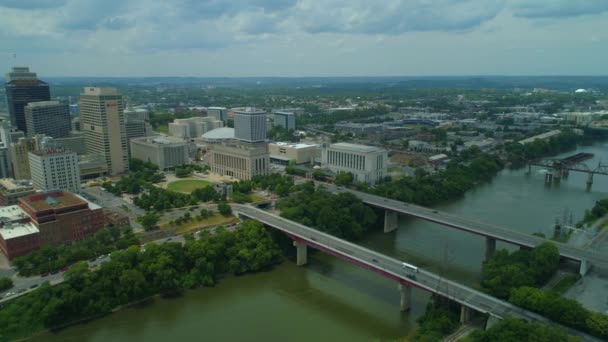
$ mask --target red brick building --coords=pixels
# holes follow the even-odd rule
[[[43,194],[36,194],[20,198],[16,206],[0,208],[0,248],[10,259],[46,245],[54,245],[82,239],[98,231],[105,226],[107,219],[102,208],[97,205],[87,201],[81,197],[68,192],[57,191]]]

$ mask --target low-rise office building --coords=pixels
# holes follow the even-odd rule
[[[223,127],[223,122],[212,117],[192,117],[194,118],[180,119],[176,119],[168,125],[169,131],[169,135],[175,137],[187,139],[200,138],[204,133],[217,128]]]
[[[0,206],[6,206],[13,205],[17,204],[17,200],[20,198],[34,193],[35,189],[29,180],[17,180],[9,178],[0,179]]]
[[[388,153],[386,149],[370,146],[360,145],[348,143],[336,143],[330,145],[322,151],[322,163],[324,167],[335,173],[346,172],[352,173],[355,181],[359,181],[371,185],[375,184],[387,175]]]
[[[258,175],[263,176],[270,174],[270,163],[267,143],[244,143],[236,140],[214,143],[209,145],[209,164],[211,172],[240,179],[249,180]]]
[[[144,137],[132,139],[131,142],[130,141],[132,157],[138,159],[156,164],[161,170],[190,163],[188,144],[182,139],[167,137]]]
[[[316,160],[320,160],[321,154],[321,149],[319,145],[306,144],[298,143],[299,144],[280,142],[268,143],[269,152],[271,161],[280,164],[287,164],[292,160],[297,164],[308,164],[312,163]]]
[[[288,130],[295,130],[296,126],[296,123],[295,114],[291,112],[281,111],[277,111],[275,112],[274,113],[274,122],[273,122],[275,127],[282,127]]]
[[[56,191],[52,192],[31,195],[20,198],[17,205],[0,208],[0,250],[11,259],[47,245],[55,245],[71,241],[81,240],[95,233],[106,225],[106,215],[101,207],[77,195],[68,192]]]

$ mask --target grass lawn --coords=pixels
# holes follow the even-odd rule
[[[269,199],[260,195],[254,194],[249,195],[251,196],[253,202],[265,201]]]
[[[175,225],[165,224],[161,226],[161,229],[171,228],[169,227],[175,228],[177,234],[185,233],[190,231],[209,228],[215,226],[222,225],[226,225],[238,222],[237,218],[233,216],[226,217],[218,213],[214,213],[210,218],[199,221],[195,219],[192,219],[188,222],[184,223],[180,225]]]
[[[168,184],[167,187],[170,190],[183,193],[190,193],[196,189],[205,187],[212,184],[209,182],[204,180],[194,179],[186,179],[174,181]]]

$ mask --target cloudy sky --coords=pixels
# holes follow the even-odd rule
[[[0,0],[0,68],[4,72],[14,65],[27,65],[42,76],[349,76],[406,75],[608,75],[608,0],[200,0]]]

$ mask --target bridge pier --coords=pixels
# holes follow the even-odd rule
[[[398,213],[394,211],[389,210],[385,210],[384,223],[384,232],[386,233],[391,232],[397,229],[398,227]]]
[[[307,262],[307,245],[303,243],[298,241],[294,241],[292,246],[296,247],[296,265],[298,266],[302,266],[306,264]]]
[[[589,173],[587,179],[586,183],[586,187],[587,191],[590,191],[592,187],[593,183],[593,173]]]
[[[584,259],[580,262],[579,273],[580,274],[582,278],[583,277],[586,275],[591,267],[591,266],[586,259]]]
[[[461,305],[460,318],[460,322],[461,324],[465,324],[469,322],[471,317],[471,309],[468,307],[464,305]]]
[[[551,184],[553,180],[553,175],[552,171],[549,171],[545,173],[545,183],[547,184]]]
[[[496,248],[496,239],[490,237],[486,237],[486,243],[485,256],[485,260],[483,261],[487,261],[495,254]]]
[[[486,330],[491,328],[495,325],[500,322],[500,318],[499,320],[497,317],[490,315],[487,320],[486,322],[485,329]]]
[[[409,311],[411,302],[411,288],[410,286],[399,283],[398,288],[400,292],[400,309],[402,312]]]

